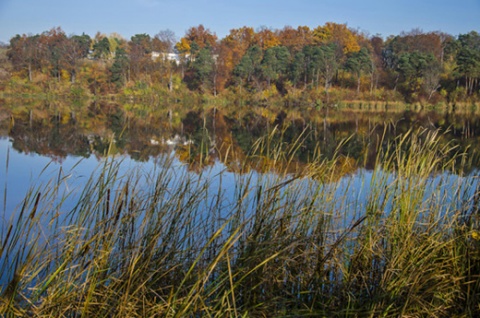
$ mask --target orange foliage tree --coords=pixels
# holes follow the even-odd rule
[[[292,55],[296,53],[301,51],[305,46],[313,44],[313,34],[309,27],[305,26],[300,26],[296,29],[289,26],[285,26],[282,30],[279,31],[278,35],[281,45],[287,47]]]
[[[220,41],[217,52],[218,56],[217,62],[218,64],[218,74],[217,83],[219,91],[221,91],[231,79],[235,67],[241,60],[248,48],[258,43],[258,37],[252,27],[243,27],[236,29],[232,29],[226,37]]]
[[[201,24],[197,27],[191,27],[186,33],[184,37],[182,37],[175,47],[180,53],[190,54],[194,54],[200,50],[206,47],[212,48],[216,46],[217,36],[208,29],[207,29]]]

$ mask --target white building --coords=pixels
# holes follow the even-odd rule
[[[176,53],[164,53],[160,52],[152,51],[151,56],[152,60],[156,60],[159,58],[161,58],[166,61],[173,61],[178,65],[180,64],[181,60],[181,55]],[[189,57],[188,53],[185,57],[187,60]]]
[[[158,59],[159,58],[161,58],[166,61],[174,61],[177,65],[181,65],[180,64],[182,57],[180,54],[176,53],[165,53],[154,51],[152,51],[151,56],[152,60],[154,61]],[[187,60],[194,61],[194,58],[190,58],[190,54],[186,54],[184,57],[186,61]],[[216,64],[218,56],[219,55],[215,54],[211,56],[214,60]]]

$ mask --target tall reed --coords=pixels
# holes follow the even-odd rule
[[[479,196],[477,176],[455,176],[450,172],[454,161],[462,158],[450,144],[440,145],[437,131],[411,130],[387,145],[379,142],[378,165],[374,171],[364,174],[360,189],[354,178],[346,179],[348,183],[337,182],[342,160],[341,144],[334,159],[326,159],[319,147],[307,165],[292,167],[295,157],[306,137],[302,135],[292,144],[282,142],[281,132],[275,131],[257,142],[246,160],[262,166],[261,174],[245,167],[244,173],[232,174],[225,170],[205,169],[197,174],[189,172],[172,157],[162,158],[152,171],[133,170],[123,174],[119,160],[106,159],[82,186],[77,196],[61,190],[66,178],[63,172],[49,183],[31,189],[11,220],[5,220],[1,233],[0,267],[3,277],[0,302],[0,312],[6,316],[71,317],[180,317],[385,316],[475,316],[479,314],[480,271]],[[75,198],[75,205],[66,204],[70,195]],[[364,191],[365,200],[360,199],[360,191]]]

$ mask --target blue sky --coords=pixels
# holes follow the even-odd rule
[[[230,29],[248,26],[256,29],[263,26],[278,29],[288,25],[294,27],[304,25],[314,28],[327,22],[346,23],[349,27],[365,31],[372,35],[378,34],[385,37],[418,28],[424,31],[442,31],[455,35],[466,33],[473,30],[480,31],[480,0],[353,0],[188,0],[24,0],[0,0],[0,41],[8,43],[9,39],[16,34],[36,34],[60,26],[68,35],[86,33],[93,37],[97,31],[107,34],[116,32],[128,39],[133,35],[139,33],[146,33],[152,36],[162,30],[171,29],[180,39],[188,28],[202,24],[221,38],[228,34]]]

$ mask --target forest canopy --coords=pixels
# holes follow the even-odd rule
[[[187,91],[204,95],[230,94],[236,96],[254,96],[259,100],[277,99],[290,100],[305,98],[330,103],[337,99],[376,100],[435,103],[442,102],[479,101],[480,57],[480,34],[475,31],[455,36],[441,32],[426,32],[416,29],[386,38],[369,35],[340,24],[330,22],[313,29],[303,26],[279,29],[243,27],[231,30],[228,35],[220,39],[209,29],[201,25],[188,29],[183,37],[179,38],[170,30],[161,31],[155,35],[137,34],[127,39],[116,33],[108,35],[99,32],[93,37],[87,34],[68,35],[59,27],[34,35],[15,35],[0,56],[0,89],[8,94],[53,90],[61,90],[78,95],[128,94],[137,88],[169,92]]]

